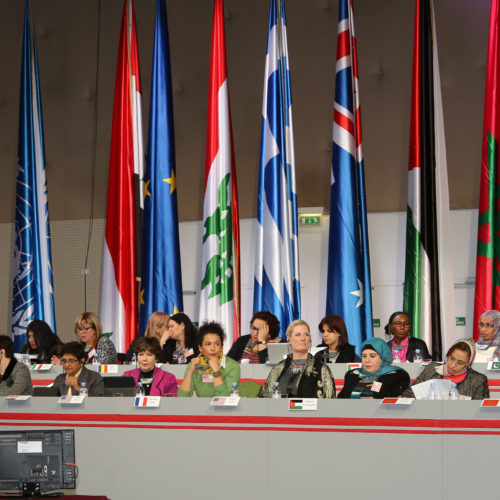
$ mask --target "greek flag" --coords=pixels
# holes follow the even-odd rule
[[[258,195],[256,267],[254,289],[254,311],[268,310],[277,316],[281,324],[281,337],[285,337],[286,328],[291,321],[300,317],[300,289],[298,259],[298,235],[294,148],[290,81],[284,0],[271,0],[268,41],[265,70]]]
[[[47,197],[42,112],[39,81],[36,38],[31,26],[29,1],[27,0],[25,10],[21,76],[18,148],[18,168],[16,190],[16,202],[12,329],[14,336],[15,351],[19,351],[27,340],[26,326],[34,319],[44,320],[55,332],[55,322],[49,222]]]

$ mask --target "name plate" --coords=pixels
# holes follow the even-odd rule
[[[414,400],[413,398],[383,398],[380,404],[386,406],[409,406],[413,404]]]
[[[228,407],[237,407],[239,403],[240,399],[240,396],[234,396],[220,397],[214,396],[211,401],[210,406],[214,406],[221,407],[219,406]]]
[[[146,408],[144,407],[152,408],[156,408],[160,406],[161,398],[161,396],[136,396],[134,402],[134,407],[141,408]]]
[[[500,362],[498,361],[489,361],[487,365],[487,370],[492,371],[500,371]]]
[[[65,405],[80,405],[83,403],[85,396],[81,395],[64,395],[66,396],[61,396],[58,401],[58,404]]]
[[[359,368],[361,368],[362,364],[360,363],[348,363],[347,366],[348,371]]]
[[[53,364],[34,364],[30,366],[31,370],[40,371],[48,371],[51,369],[52,365]]]
[[[317,411],[317,398],[289,398],[288,410],[293,411]]]
[[[26,401],[28,400],[33,396],[29,395],[9,395],[5,397],[6,400],[11,401]]]
[[[484,399],[481,404],[481,407],[493,408],[495,407],[500,408],[500,400],[498,399]]]
[[[118,365],[98,365],[98,367],[97,371],[100,373],[118,373]]]

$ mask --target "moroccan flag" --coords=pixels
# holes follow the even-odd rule
[[[123,14],[118,54],[112,127],[105,238],[103,254],[103,264],[100,315],[104,333],[110,333],[118,352],[125,352],[137,331],[137,307],[135,251],[135,212],[134,173],[142,160],[141,91],[134,9],[132,0],[125,0]]]
[[[49,218],[48,210],[42,111],[36,40],[31,22],[30,9],[30,1],[26,0],[21,72],[18,148],[18,160],[16,190],[16,202],[12,325],[16,353],[27,341],[27,326],[34,319],[44,320],[55,332],[55,323]]]
[[[209,85],[204,201],[202,263],[202,273],[199,321],[213,320],[220,322],[225,329],[227,337],[226,351],[239,335],[240,305],[239,224],[236,177],[226,64],[223,1],[215,0],[213,20]]]
[[[256,264],[254,286],[254,312],[267,309],[279,319],[281,328],[280,336],[284,339],[288,324],[295,319],[300,318],[300,283],[298,257],[298,235],[293,122],[286,21],[284,1],[271,0],[264,81],[257,209],[257,229]]]
[[[481,169],[476,270],[476,276],[473,331],[476,338],[480,334],[475,326],[484,312],[491,309],[500,310],[500,220],[498,210],[498,194],[500,177],[498,171],[498,142],[500,134],[500,112],[498,108],[500,100],[500,88],[499,84],[500,70],[499,0],[492,0],[491,4],[485,98]]]
[[[352,0],[340,0],[338,25],[334,112],[333,117],[333,138],[328,267],[326,313],[341,315],[345,321],[350,341],[359,350],[363,341],[373,336],[372,317],[371,284],[364,173],[364,161],[362,148],[361,117],[356,42]]]
[[[142,275],[139,308],[139,334],[144,335],[149,318],[153,312],[160,311],[172,314],[183,310],[181,267],[178,226],[174,131],[167,16],[165,0],[157,0],[151,90],[151,99],[149,121],[148,153],[146,165],[142,265]]]
[[[432,0],[417,0],[415,11],[414,49],[408,177],[408,196],[404,301],[403,309],[411,319],[413,336],[423,339],[427,344],[435,360],[441,359],[446,347],[455,337],[454,333],[455,323],[453,285],[453,276],[451,264],[448,183],[440,81],[433,4]]]

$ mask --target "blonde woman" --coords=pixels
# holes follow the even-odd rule
[[[328,366],[312,356],[309,352],[311,341],[310,327],[304,320],[294,320],[288,327],[286,333],[287,340],[290,344],[291,352],[287,357],[273,368],[260,392],[259,397],[272,397],[277,382],[280,393],[289,397],[322,398],[335,398],[335,385],[332,375]]]
[[[84,312],[77,317],[74,324],[75,333],[79,341],[84,345],[84,349],[88,357],[86,363],[91,363],[96,355],[100,364],[118,364],[116,349],[112,341],[102,335],[102,327],[98,318],[93,312]]]
[[[168,325],[170,317],[169,314],[159,311],[155,311],[149,318],[144,337],[151,338],[157,338],[162,348],[168,338]],[[130,362],[133,357],[135,347],[137,342],[141,337],[134,339],[126,353],[126,361]],[[164,357],[162,352],[160,352],[157,361],[164,363]]]

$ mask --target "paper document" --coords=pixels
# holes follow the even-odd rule
[[[440,400],[448,400],[452,382],[446,379],[433,379],[432,381],[435,385],[436,398]],[[431,380],[411,386],[416,399],[429,399],[430,385]]]

